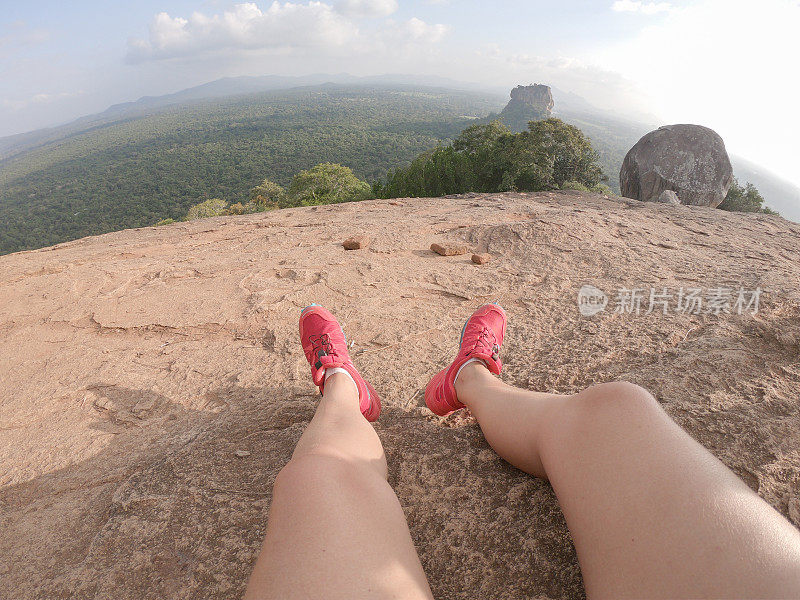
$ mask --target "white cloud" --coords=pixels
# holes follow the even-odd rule
[[[173,79],[179,74],[194,77],[192,83],[221,77],[270,73],[281,75],[346,71],[358,75],[404,72],[447,72],[440,43],[450,31],[449,25],[430,23],[416,17],[405,20],[382,18],[375,20],[350,18],[341,13],[341,6],[312,0],[301,3],[275,2],[262,10],[256,3],[240,4],[223,12],[185,15],[157,14],[152,20],[148,38],[129,40],[127,62],[136,65],[138,71],[160,81],[166,71],[174,86],[181,85]],[[180,61],[181,69],[175,69],[173,61]]]
[[[449,26],[442,24],[429,24],[414,16],[400,26],[400,32],[406,37],[417,42],[423,40],[428,42],[435,43],[439,42],[449,32]]]
[[[343,14],[353,17],[384,17],[396,12],[398,8],[398,4],[397,0],[340,0],[336,5],[336,9]]]
[[[167,12],[157,13],[150,26],[149,39],[129,39],[127,58],[129,62],[180,57],[210,52],[229,50],[284,49],[341,47],[358,35],[358,28],[327,3],[312,1],[305,4],[275,1],[263,12],[256,3],[244,3],[236,5],[222,14],[208,15],[198,12],[193,13],[189,18],[171,17]]]
[[[643,2],[639,0],[616,0],[611,7],[614,12],[636,12],[646,14],[654,14],[662,12],[669,12],[673,8],[671,4],[667,2]]]

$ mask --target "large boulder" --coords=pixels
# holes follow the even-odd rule
[[[703,126],[681,124],[662,127],[642,137],[626,155],[620,173],[620,188],[623,196],[644,201],[656,201],[664,190],[675,191],[683,204],[716,207],[724,200],[733,181],[733,171],[723,140],[716,132]]]

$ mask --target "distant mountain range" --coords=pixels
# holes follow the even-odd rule
[[[443,78],[397,75],[366,77],[322,74],[296,77],[276,76],[225,78],[170,94],[115,105],[104,111],[61,126],[0,138],[0,253],[52,244],[76,237],[149,224],[164,218],[181,216],[192,203],[214,196],[233,201],[243,198],[249,188],[265,176],[285,184],[294,172],[325,160],[350,165],[361,178],[374,179],[409,161],[419,153],[453,137],[470,122],[500,111],[508,100],[508,91]],[[598,108],[579,96],[553,88],[554,115],[582,129],[592,139],[613,189],[618,190],[618,172],[625,153],[644,134],[660,125],[656,121],[644,122]],[[789,219],[800,221],[800,189],[748,160],[733,156],[736,177],[756,184],[771,207]]]

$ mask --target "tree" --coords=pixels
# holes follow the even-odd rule
[[[739,212],[757,212],[771,214],[778,214],[778,213],[763,205],[765,201],[755,185],[749,182],[742,186],[739,183],[735,178],[726,197],[718,207],[723,210]]]
[[[431,197],[449,194],[467,192],[476,189],[478,177],[474,167],[475,162],[463,153],[457,152],[451,147],[440,147],[419,156],[405,169],[401,169],[388,173],[386,184],[376,183],[373,188],[375,195],[379,197]]]
[[[463,130],[459,136],[454,140],[452,146],[455,151],[464,153],[469,156],[477,156],[484,152],[491,150],[498,139],[504,136],[512,135],[511,130],[499,120],[495,120],[487,124],[480,124],[471,126]]]
[[[523,136],[529,135],[531,139],[530,143],[543,151],[548,161],[552,161],[552,184],[559,187],[568,181],[577,182],[591,188],[603,181],[604,177],[599,162],[599,156],[592,146],[590,141],[580,129],[555,118],[550,118],[545,120],[530,122],[529,131],[519,134]]]
[[[538,191],[556,188],[552,175],[552,158],[547,155],[546,150],[529,131],[498,138],[491,152],[486,155],[483,164],[476,165],[481,182],[479,191],[492,192],[519,191]]]
[[[466,181],[467,189],[447,191],[443,193],[460,193],[468,191],[481,191],[485,192],[502,191],[508,191],[514,188],[512,178],[505,174],[505,166],[498,166],[503,164],[506,157],[502,149],[514,144],[516,137],[507,126],[497,119],[485,125],[474,125],[464,130],[453,142],[452,149],[464,157],[468,158],[470,163],[469,169],[473,175],[473,181]]]
[[[308,170],[301,171],[295,175],[288,189],[280,202],[281,207],[304,206],[337,203],[362,200],[369,198],[372,190],[368,183],[357,178],[350,168],[335,163],[322,163]]]
[[[189,220],[218,216],[226,214],[227,204],[224,200],[218,199],[210,199],[192,206],[187,213],[186,218]]]
[[[418,196],[434,196],[468,192],[538,191],[556,189],[568,182],[573,186],[606,192],[607,187],[598,187],[601,181],[606,180],[599,165],[599,158],[589,141],[580,130],[557,119],[553,118],[530,123],[527,131],[515,134],[497,120],[485,125],[474,125],[464,130],[450,146],[438,148],[418,156],[407,169],[399,169],[389,174],[385,184],[376,185],[374,189],[379,197]]]
[[[285,192],[283,187],[268,179],[264,179],[260,184],[252,188],[249,193],[249,200],[245,208],[245,212],[262,212],[269,209],[277,207]]]

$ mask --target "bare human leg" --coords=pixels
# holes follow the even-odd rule
[[[327,380],[323,397],[315,415],[298,443],[291,460],[276,478],[264,544],[248,585],[245,599],[300,599],[315,598],[340,599],[393,598],[401,599],[433,598],[414,547],[400,503],[387,481],[386,459],[379,437],[359,411],[358,392],[348,376],[336,373]]]
[[[521,470],[550,481],[558,498],[574,541],[588,596],[594,598],[800,598],[800,532],[668,417],[651,395],[638,386],[622,382],[594,386],[574,396],[558,396],[517,389],[498,380],[479,362],[465,366],[455,383],[459,401],[467,405],[477,419],[486,438],[499,455]]]

